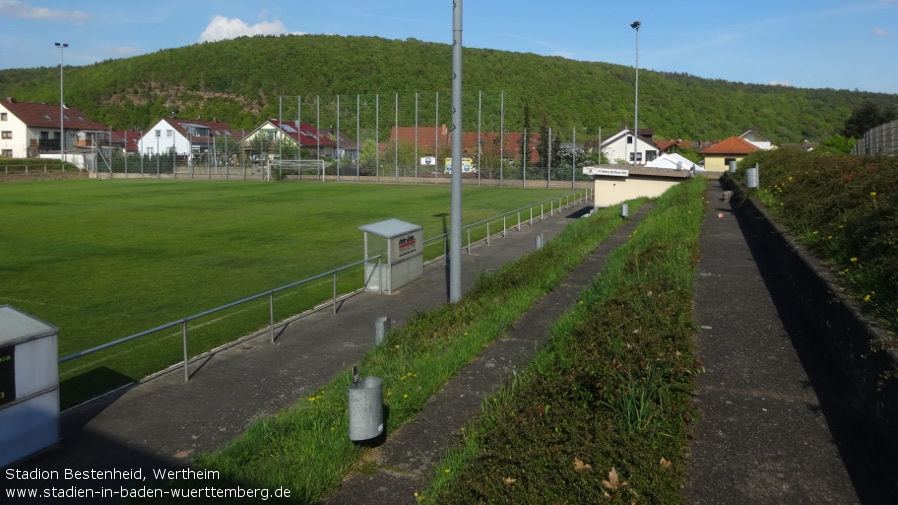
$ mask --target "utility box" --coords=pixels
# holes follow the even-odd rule
[[[59,329],[8,305],[0,306],[0,428],[0,467],[4,467],[58,443],[59,439],[58,336]]]
[[[364,232],[365,284],[366,290],[389,294],[412,281],[423,276],[423,262],[424,258],[423,241],[423,228],[419,225],[411,224],[395,218],[358,227]],[[380,260],[366,261],[378,254],[382,255]],[[377,238],[369,240],[369,234]],[[378,238],[383,239],[382,243]]]

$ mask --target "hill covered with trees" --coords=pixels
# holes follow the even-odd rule
[[[319,109],[322,117],[334,117],[339,94],[342,124],[355,124],[356,97],[364,124],[373,125],[378,104],[381,131],[388,132],[394,121],[394,98],[399,94],[399,124],[415,124],[415,93],[419,93],[418,121],[423,125],[435,122],[435,95],[439,94],[439,123],[449,124],[451,105],[451,48],[448,44],[427,43],[414,39],[392,40],[370,37],[302,35],[274,37],[249,37],[164,50],[155,53],[65,69],[65,101],[114,129],[144,128],[169,115],[225,121],[238,128],[253,128],[266,118],[277,117],[281,108],[285,119],[293,120],[299,107],[305,122]],[[739,83],[640,69],[640,127],[655,129],[656,138],[702,140],[724,138],[756,125],[776,143],[819,141],[841,131],[848,117],[864,102],[891,109],[898,105],[898,95],[827,89],[809,89]],[[465,131],[477,131],[478,106],[483,109],[485,130],[498,130],[499,107],[504,107],[504,127],[511,131],[549,126],[561,130],[576,127],[592,134],[601,127],[610,134],[633,120],[634,76],[633,67],[484,49],[464,49]],[[58,67],[0,70],[0,97],[12,96],[21,101],[59,103]]]

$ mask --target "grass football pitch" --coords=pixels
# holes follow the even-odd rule
[[[340,267],[363,259],[363,236],[357,227],[392,217],[424,226],[425,239],[444,233],[450,207],[450,186],[299,182],[293,183],[133,180],[76,180],[0,184],[0,305],[10,304],[59,328],[59,355],[65,356]],[[182,360],[181,331],[176,327],[60,364],[62,404],[68,406],[112,387],[141,378]],[[268,300],[259,300],[189,323],[190,355],[195,355],[268,325]],[[465,225],[570,191],[464,186],[463,194]],[[330,279],[278,294],[276,319],[284,319],[331,297]],[[338,291],[345,292],[361,287],[363,274],[361,268],[338,276]],[[426,249],[428,259],[442,252],[442,245]]]

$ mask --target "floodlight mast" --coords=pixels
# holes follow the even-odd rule
[[[463,170],[462,157],[462,0],[453,0],[453,59],[452,92],[452,151],[450,227],[450,266],[449,299],[450,303],[459,302],[462,296],[461,279],[462,212],[462,174]]]
[[[63,89],[63,77],[64,57],[63,55],[64,49],[68,47],[67,43],[56,42],[54,45],[60,49],[60,152],[63,163],[66,163],[64,128],[64,112]]]
[[[634,141],[633,164],[634,168],[637,163],[639,151],[638,150],[638,140],[639,138],[638,129],[638,52],[639,29],[641,26],[641,21],[637,20],[630,25],[636,32],[636,50],[635,73],[635,101],[634,132]]]

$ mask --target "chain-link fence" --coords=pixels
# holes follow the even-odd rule
[[[869,156],[878,155],[898,154],[898,120],[873,128],[865,133],[863,138],[859,139],[856,144],[852,149],[851,154],[858,155],[865,155]]]

